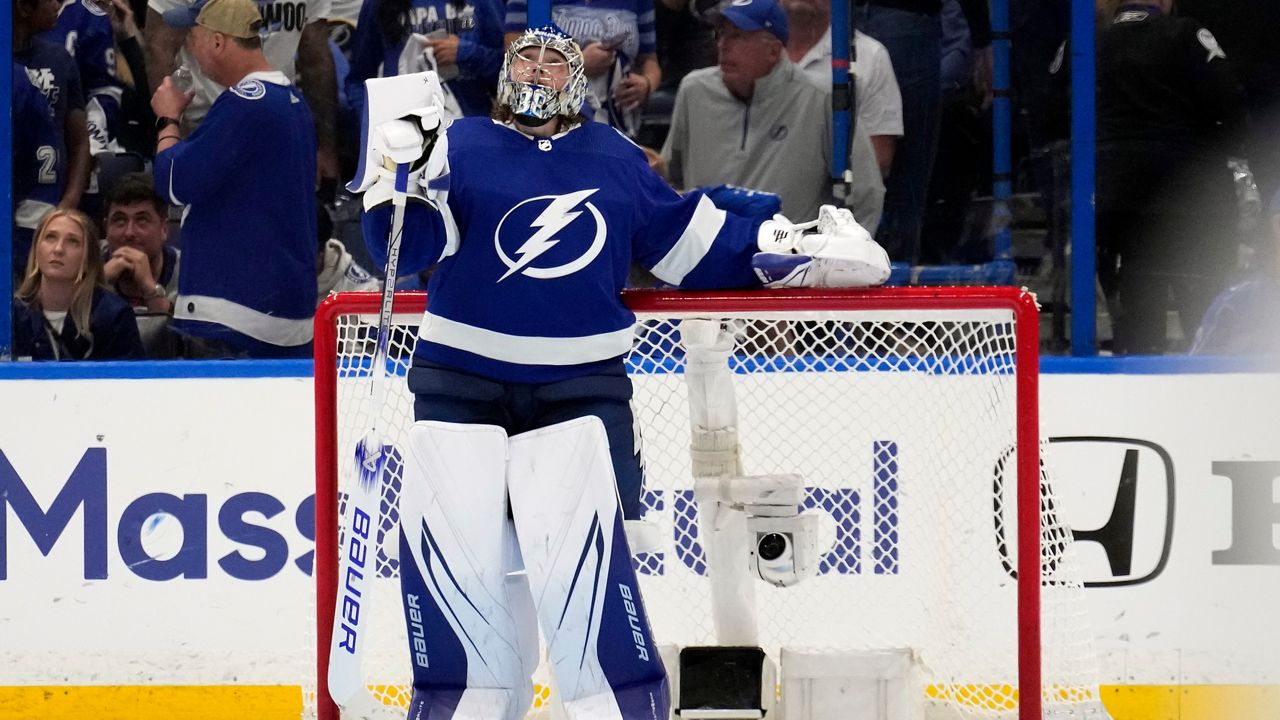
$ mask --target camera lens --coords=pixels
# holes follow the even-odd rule
[[[783,555],[787,547],[787,540],[785,536],[779,533],[769,533],[760,537],[758,541],[757,552],[759,557],[763,560],[768,561],[772,561],[776,560]]]

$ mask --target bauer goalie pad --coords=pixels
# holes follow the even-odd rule
[[[419,421],[410,430],[401,503],[401,580],[414,682],[409,718],[469,720],[520,720],[532,702],[531,674],[537,660],[537,631],[519,603],[528,603],[527,587],[519,576],[509,577],[507,571],[519,562],[507,510],[505,480],[506,433],[501,427]]]
[[[385,173],[384,158],[393,164],[408,163],[420,168],[423,153],[428,152],[434,138],[442,134],[448,123],[444,110],[444,94],[435,72],[421,72],[411,74],[365,80],[366,102],[361,124],[361,153],[354,177],[346,187],[351,192],[365,192]]]
[[[644,610],[627,543],[605,428],[597,417],[587,416],[512,437],[509,446],[508,486],[517,533],[555,681],[570,720],[636,720],[668,717],[670,701],[667,679]]]

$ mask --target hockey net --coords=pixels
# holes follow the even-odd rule
[[[1086,717],[1098,701],[1095,658],[1071,540],[1042,464],[1037,412],[1038,332],[1034,298],[1011,288],[879,288],[870,290],[690,293],[635,291],[625,297],[639,319],[628,369],[632,376],[645,471],[647,517],[662,529],[663,549],[635,557],[646,606],[659,645],[715,645],[705,558],[699,539],[689,460],[690,426],[680,333],[682,319],[718,318],[737,338],[729,362],[734,375],[743,470],[750,474],[799,473],[808,487],[802,509],[819,515],[819,575],[788,589],[756,583],[761,646],[776,660],[780,651],[909,648],[925,679],[919,698],[926,717],[995,718]],[[342,488],[354,480],[353,450],[375,411],[395,447],[413,420],[412,401],[404,382],[426,297],[418,293],[397,296],[388,368],[396,374],[386,407],[369,408],[379,295],[349,293],[327,299],[316,319],[317,504],[317,646],[319,688],[312,688],[304,713],[328,720],[339,716],[324,689],[336,580]],[[409,701],[409,665],[396,559],[400,455],[392,454],[377,533],[379,574],[365,609],[372,619],[365,659],[366,683],[394,717]],[[550,717],[551,684],[544,668],[539,669],[533,717]]]

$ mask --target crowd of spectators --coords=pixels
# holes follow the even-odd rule
[[[14,0],[13,38],[15,355],[36,358],[304,357],[310,350],[310,317],[317,302],[336,289],[377,289],[355,222],[341,222],[342,207],[359,206],[339,188],[355,171],[365,79],[428,70],[440,74],[454,116],[489,115],[505,44],[528,23],[526,0]],[[832,200],[831,167],[844,164],[852,170],[851,190],[842,200],[900,263],[980,262],[961,242],[973,199],[987,189],[992,83],[991,28],[986,0],[851,0],[855,115],[849,158],[831,158],[831,3],[822,0],[553,0],[551,18],[582,45],[590,87],[583,115],[632,137],[676,190],[732,185],[778,195],[711,194],[742,214],[777,210],[801,221]],[[1215,296],[1231,285],[1269,277],[1279,263],[1258,201],[1280,190],[1278,51],[1266,38],[1280,30],[1280,4],[1264,0],[1098,1],[1099,203],[1100,280],[1116,322],[1115,352],[1167,352],[1165,311],[1180,310],[1181,334],[1190,342]],[[1010,0],[1016,152],[1027,160],[1025,188],[1043,195],[1052,244],[1063,246],[1060,169],[1064,154],[1069,0]],[[1238,348],[1222,339],[1222,304],[1209,313],[1220,321],[1195,347]],[[1248,263],[1236,260],[1239,245],[1253,253]]]

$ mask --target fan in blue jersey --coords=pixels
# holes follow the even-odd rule
[[[434,265],[426,311],[407,381],[415,397],[415,424],[407,452],[401,518],[401,577],[415,660],[411,717],[520,718],[527,704],[529,641],[538,642],[526,605],[536,609],[568,717],[596,720],[666,717],[669,703],[665,675],[654,649],[622,529],[624,520],[639,517],[642,474],[623,358],[632,346],[634,316],[619,298],[633,260],[666,283],[687,288],[878,284],[888,277],[888,258],[847,212],[826,207],[815,222],[797,226],[780,217],[753,220],[726,213],[699,191],[681,197],[651,170],[643,152],[611,126],[583,121],[579,114],[588,88],[578,43],[554,26],[526,31],[507,48],[494,118],[461,118],[442,130],[440,101],[382,92],[404,77],[369,82],[366,153],[351,190],[365,192],[365,235],[376,258],[385,258],[393,204],[401,200],[391,168],[411,168],[399,269],[409,273]],[[509,574],[515,566],[505,538],[517,543],[527,573]],[[402,103],[405,113],[388,112],[383,103]]]
[[[383,77],[429,70],[438,71],[453,104],[456,115],[487,115],[492,107],[494,84],[503,58],[502,0],[371,0],[362,6],[352,42],[350,70],[346,82],[346,91],[358,113],[362,111],[364,102],[364,80],[374,77]]]
[[[312,115],[298,90],[266,61],[258,31],[263,21],[254,0],[209,0],[200,11],[188,36],[187,46],[207,76],[225,87],[196,131],[183,140],[180,118],[195,93],[179,91],[167,76],[151,99],[159,127],[154,170],[155,190],[171,204],[187,206],[182,229],[182,268],[174,310],[173,330],[188,336],[191,356],[299,357],[309,355],[316,298],[315,184],[316,172],[316,136]]]
[[[63,47],[41,38],[37,34],[53,29],[58,21],[58,0],[18,0],[14,3],[13,24],[14,60],[25,67],[31,83],[44,94],[53,112],[55,125],[58,129],[57,151],[63,191],[58,203],[60,207],[71,208],[78,207],[88,182],[91,162],[85,116],[85,100],[79,73],[73,60]]]
[[[17,277],[26,259],[34,232],[43,217],[56,206],[62,193],[64,167],[59,156],[60,130],[55,124],[52,111],[44,95],[32,84],[24,67],[14,62],[12,72],[14,231],[13,271]]]
[[[53,30],[43,33],[42,37],[65,48],[76,62],[85,96],[91,155],[118,150],[119,117],[123,86],[117,77],[114,33],[108,15],[109,2],[106,8],[96,0],[74,0],[63,6],[59,14],[57,25]]]

